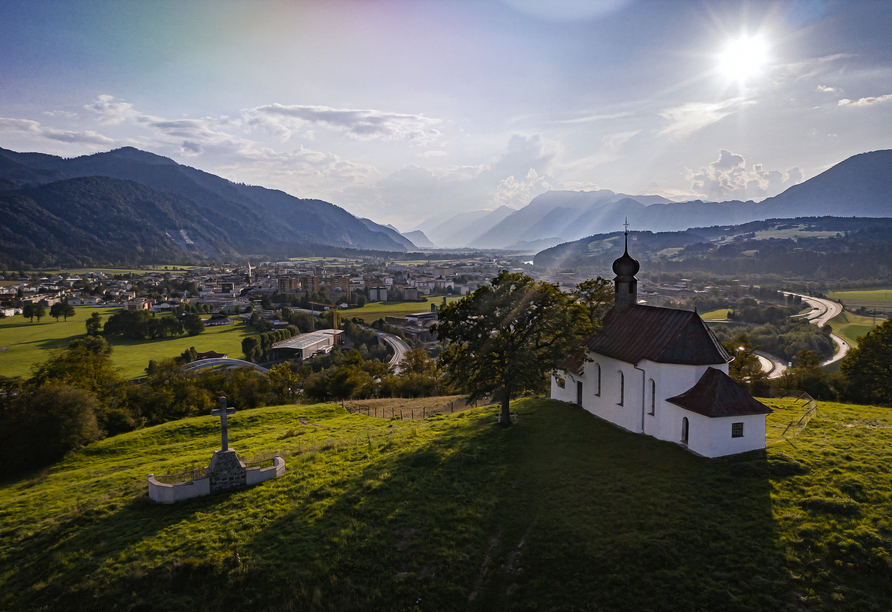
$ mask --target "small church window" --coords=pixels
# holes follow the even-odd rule
[[[595,384],[595,396],[601,396],[601,368],[600,364],[595,364],[595,373],[596,379]]]
[[[655,400],[656,396],[655,381],[652,379],[650,379],[651,394],[650,415],[655,415]]]
[[[619,371],[620,389],[619,400],[618,405],[624,405],[624,375],[622,371]]]
[[[687,417],[683,417],[682,428],[681,443],[687,445],[689,436],[689,422]]]
[[[743,432],[744,424],[742,421],[737,423],[732,423],[732,433],[730,437],[735,438],[743,437]]]
[[[565,387],[565,381],[564,379],[560,377],[556,377],[556,382],[558,387],[562,389],[566,388]]]

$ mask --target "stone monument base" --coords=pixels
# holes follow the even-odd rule
[[[224,490],[254,485],[283,475],[286,471],[284,459],[277,455],[273,459],[273,465],[265,468],[254,467],[248,468],[239,459],[234,449],[216,450],[208,466],[204,468],[204,475],[191,481],[169,484],[158,481],[152,473],[148,476],[149,496],[152,501],[162,503],[171,503]]]

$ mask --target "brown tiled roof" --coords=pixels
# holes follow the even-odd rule
[[[752,397],[726,374],[720,370],[710,367],[693,387],[687,391],[677,396],[666,400],[687,410],[709,417],[722,417],[761,414],[770,414],[772,410]]]
[[[604,319],[602,329],[586,344],[591,351],[629,363],[635,364],[644,359],[662,363],[697,365],[709,365],[727,363],[733,359],[702,320],[695,312],[640,305],[632,305],[621,311],[611,310]]]

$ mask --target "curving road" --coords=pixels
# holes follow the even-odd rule
[[[376,334],[389,345],[394,349],[394,355],[389,364],[393,369],[394,373],[398,374],[400,370],[399,365],[405,355],[410,349],[409,345],[403,341],[400,337],[389,333],[378,331],[376,329]]]
[[[842,313],[844,307],[840,304],[826,299],[786,292],[783,293],[786,295],[798,295],[803,301],[812,306],[812,311],[804,315],[807,320],[811,323],[822,327],[835,317]],[[822,362],[822,366],[830,365],[843,359],[850,349],[849,343],[834,333],[830,333],[831,337],[838,347],[837,352],[829,359]]]

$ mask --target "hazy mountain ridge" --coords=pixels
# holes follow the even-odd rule
[[[316,245],[405,252],[411,243],[397,233],[383,226],[373,229],[343,209],[327,202],[295,198],[283,192],[262,187],[237,184],[212,174],[178,164],[170,159],[130,147],[69,159],[49,155],[21,153],[0,149],[0,180],[4,180],[4,189],[21,187],[24,183],[43,184],[56,180],[96,176],[136,182],[158,191],[177,195],[190,201],[210,217],[210,224],[226,231],[228,238],[241,255],[268,255],[285,253],[294,248]]]
[[[471,245],[482,248],[511,248],[519,243],[547,239],[556,242],[566,242],[619,229],[627,218],[631,228],[654,232],[681,231],[691,227],[726,224],[733,225],[771,218],[793,218],[802,216],[847,215],[862,217],[892,217],[892,149],[854,155],[820,174],[762,202],[742,201],[704,202],[700,200],[673,202],[657,196],[631,196],[606,190],[585,192],[551,191],[536,197],[525,207],[511,214],[473,241]]]
[[[414,230],[403,234],[404,238],[405,237],[420,248],[435,249],[436,245],[430,241],[424,233],[420,230]]]
[[[701,272],[723,276],[730,275],[771,274],[787,277],[867,279],[887,277],[892,271],[892,218],[839,217],[826,216],[762,220],[739,225],[702,227],[679,232],[633,231],[629,233],[629,251],[648,272]],[[578,269],[593,274],[610,274],[612,262],[624,251],[622,231],[591,236],[581,240],[559,245],[538,253],[533,260],[536,265],[554,269]]]

